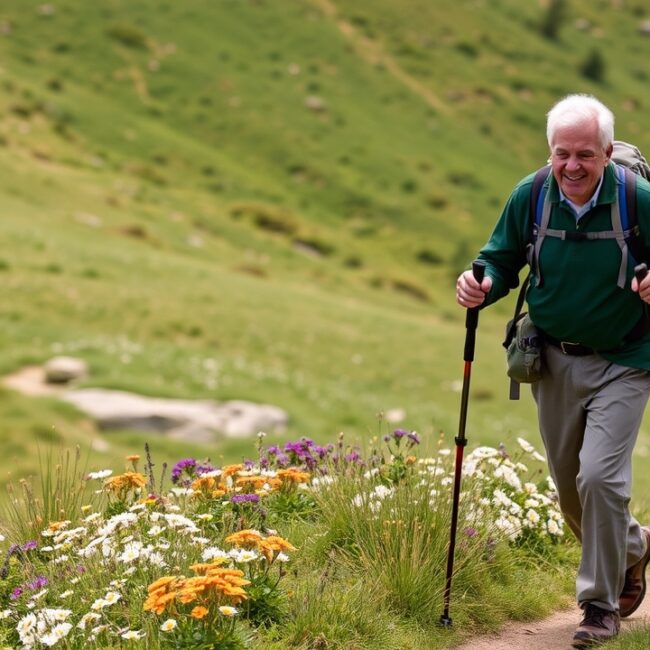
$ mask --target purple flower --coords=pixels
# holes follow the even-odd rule
[[[204,463],[206,464],[201,464],[196,466],[196,474],[201,475],[214,471],[216,468],[208,463]]]
[[[35,549],[38,547],[38,543],[34,540],[30,540],[25,543],[20,547],[22,551],[27,551]]]
[[[249,503],[259,503],[260,499],[259,495],[255,494],[236,494],[231,497],[230,502],[234,504]]]
[[[44,576],[37,576],[36,578],[25,585],[28,589],[32,591],[36,591],[45,587],[48,583],[48,579]]]
[[[192,475],[197,463],[195,459],[191,458],[187,458],[179,461],[173,466],[171,474],[172,482],[177,483],[180,479],[184,471],[188,473],[190,476]]]
[[[400,429],[396,429],[393,433],[393,438],[398,441],[402,439],[403,437],[408,436],[408,432],[404,430]]]
[[[318,446],[314,446],[313,450],[316,455],[321,459],[323,459],[328,454],[328,450],[326,447]]]
[[[349,463],[357,463],[361,462],[361,458],[360,454],[356,451],[352,451],[345,456],[344,460]]]
[[[418,444],[420,444],[420,440],[416,432],[412,431],[406,435],[413,445]]]
[[[23,592],[23,588],[21,587],[17,587],[12,590],[12,591],[10,595],[10,599],[12,600],[16,600],[17,599],[21,596]]]
[[[468,537],[473,537],[477,535],[477,531],[475,528],[471,527],[468,527],[464,528],[463,533]]]
[[[278,466],[283,467],[285,467],[290,464],[290,461],[289,456],[281,452],[277,455],[276,459]]]

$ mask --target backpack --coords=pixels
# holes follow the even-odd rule
[[[637,175],[650,181],[650,165],[637,147],[624,141],[614,141],[611,159],[616,165],[616,173],[618,181],[618,191],[617,200],[611,207],[612,230],[593,232],[571,232],[548,228],[550,216],[550,203],[547,198],[544,183],[551,173],[549,164],[538,170],[534,176],[530,199],[530,239],[526,250],[530,271],[520,289],[513,318],[508,324],[503,345],[508,351],[517,333],[517,324],[521,322],[523,314],[521,312],[530,280],[531,274],[535,274],[538,286],[542,286],[543,279],[539,265],[539,253],[545,237],[580,240],[616,239],[621,251],[621,264],[617,281],[619,287],[624,288],[629,260],[635,265],[650,260],[650,253],[641,241],[636,208],[636,181]],[[632,330],[635,339],[650,330],[650,318],[645,308],[642,318]],[[519,383],[511,379],[510,399],[519,399]]]

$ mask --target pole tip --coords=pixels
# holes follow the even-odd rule
[[[444,614],[440,617],[439,621],[439,625],[443,626],[444,627],[451,627],[452,625],[452,618],[449,616]]]

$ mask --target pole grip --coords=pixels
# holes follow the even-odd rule
[[[464,361],[473,361],[475,348],[475,335],[478,323],[479,307],[468,308],[466,315],[466,335],[464,351]],[[472,264],[472,271],[474,279],[478,282],[481,283],[485,275],[485,262],[476,259]]]

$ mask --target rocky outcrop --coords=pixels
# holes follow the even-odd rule
[[[28,366],[2,379],[5,386],[27,395],[56,397],[71,404],[94,420],[101,430],[129,429],[138,431],[158,433],[165,436],[200,443],[209,443],[218,435],[236,438],[253,437],[258,431],[279,432],[285,429],[288,423],[288,413],[276,406],[239,400],[220,402],[208,400],[187,400],[150,397],[124,391],[95,388],[74,388],[74,383],[87,376],[87,366],[83,360],[69,357],[55,357],[42,366]]]
[[[198,442],[209,442],[217,432],[229,437],[248,437],[260,431],[276,431],[284,429],[289,421],[285,411],[274,406],[243,401],[231,401],[220,403],[211,401],[168,399],[143,396],[123,391],[90,388],[66,391],[59,397],[91,416],[101,430],[130,429],[149,432],[160,432],[172,437],[186,439]]]

